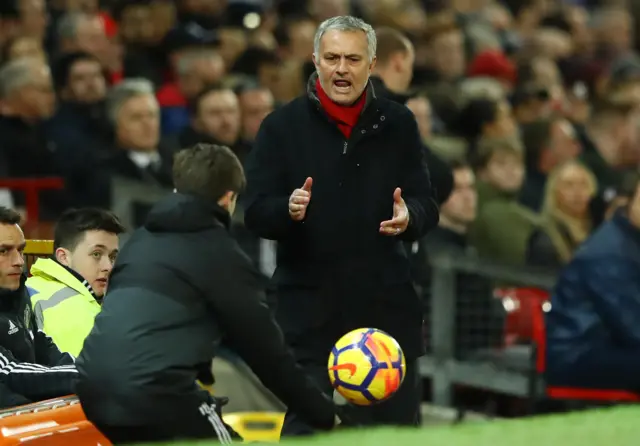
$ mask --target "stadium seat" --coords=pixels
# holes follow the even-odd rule
[[[534,314],[541,305],[548,301],[549,296],[547,292],[543,290],[534,288],[501,288],[494,291],[495,297],[502,299],[505,308],[507,312],[507,317],[505,329],[505,333],[507,340],[507,345],[517,342],[533,342],[533,322]]]
[[[72,396],[54,399],[0,411],[0,446],[27,444],[34,446],[49,446],[68,445],[107,446],[112,445],[86,418],[76,396]]]
[[[281,429],[284,422],[285,413],[275,412],[236,412],[223,416],[224,422],[234,429],[243,438],[245,442],[279,442]]]
[[[25,256],[25,270],[28,274],[31,267],[34,262],[40,257],[48,257],[53,255],[53,240],[34,240],[30,239],[26,240],[26,244],[24,252]]]
[[[608,402],[612,403],[627,402],[636,402],[640,401],[640,395],[635,393],[622,390],[613,390],[593,389],[569,387],[548,386],[544,384],[544,394],[547,398],[555,400],[566,400],[590,402]],[[535,359],[536,362],[535,367],[538,377],[543,377],[546,370],[546,342],[545,321],[544,317],[545,309],[543,302],[539,302],[532,314],[533,318],[532,320],[533,338],[536,350]]]

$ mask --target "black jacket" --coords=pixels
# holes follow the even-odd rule
[[[77,361],[80,378],[77,392],[88,418],[100,424],[115,425],[153,425],[172,420],[179,411],[198,406],[210,396],[196,387],[196,379],[210,380],[210,364],[223,340],[243,358],[267,387],[288,406],[304,414],[318,428],[332,428],[335,407],[302,373],[284,344],[282,335],[264,302],[263,280],[228,232],[229,214],[219,207],[191,196],[173,193],[155,205],[143,227],[134,232],[121,251],[114,267],[102,309]]]
[[[20,288],[16,291],[0,290],[0,409],[72,394],[77,376],[73,357],[60,351],[49,337],[37,330],[30,304],[30,300],[25,283],[26,277],[23,278]]]
[[[431,187],[416,122],[412,114],[406,107],[375,95],[374,88],[369,83],[365,107],[359,122],[348,141],[322,109],[315,94],[315,74],[309,81],[308,94],[293,101],[272,113],[263,122],[247,162],[247,180],[245,225],[262,237],[278,241],[278,265],[274,277],[277,284],[312,285],[322,283],[328,270],[356,266],[363,280],[382,280],[387,283],[404,283],[410,281],[409,265],[403,241],[415,241],[438,223],[438,208],[432,197]],[[409,228],[399,237],[390,237],[379,234],[380,222],[392,218],[394,189],[399,186],[410,213]],[[293,222],[288,213],[288,199],[293,190],[302,186],[308,176],[313,178],[312,196],[304,222]]]

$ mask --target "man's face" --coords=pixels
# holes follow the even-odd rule
[[[484,179],[498,190],[511,193],[516,192],[520,189],[524,180],[524,164],[521,156],[509,152],[497,151],[491,157],[483,173]]]
[[[312,20],[303,20],[292,24],[288,29],[290,41],[288,50],[291,57],[300,61],[305,62],[309,61],[313,52],[313,48],[316,25]]]
[[[24,265],[24,258],[23,253],[25,246],[25,238],[21,229],[18,225],[0,224],[0,289],[15,290],[19,288]]]
[[[240,104],[242,115],[242,127],[243,137],[248,141],[254,141],[260,126],[265,117],[274,110],[274,98],[270,91],[266,89],[259,90],[251,90],[244,93],[240,96]]]
[[[238,140],[240,132],[240,108],[238,99],[232,91],[228,90],[217,91],[212,92],[201,99],[198,110],[198,114],[194,123],[197,130],[210,136],[223,144],[230,145],[235,144]]]
[[[152,11],[150,7],[145,5],[132,5],[125,9],[119,22],[119,32],[122,38],[125,43],[141,44],[143,45],[153,43],[155,36],[155,29],[152,18]]]
[[[97,15],[85,20],[82,20],[78,28],[75,45],[80,50],[88,53],[98,58],[101,58],[107,50],[109,42],[105,32],[104,25],[101,19]]]
[[[461,31],[454,30],[435,37],[431,44],[431,57],[432,63],[435,69],[444,80],[454,80],[463,75],[465,70],[465,64],[464,43]]]
[[[9,97],[10,107],[18,110],[18,114],[24,118],[39,120],[47,119],[53,115],[55,110],[55,96],[50,71],[48,66],[40,61],[34,60],[30,68],[31,72],[30,74],[31,82],[18,89]]]
[[[155,97],[148,95],[141,95],[130,99],[122,105],[117,116],[116,129],[117,138],[119,146],[126,149],[144,151],[156,151],[160,136],[159,128],[160,124],[159,113],[159,107]]]
[[[179,78],[179,85],[182,92],[186,98],[191,99],[195,98],[207,85],[212,85],[217,83],[221,80],[225,73],[225,66],[222,57],[216,53],[212,53],[209,57],[204,57],[193,62],[189,71]]]
[[[432,109],[429,100],[423,97],[417,97],[409,100],[406,105],[413,113],[415,117],[422,140],[426,141],[431,138],[432,132]]]
[[[366,86],[375,63],[375,57],[373,62],[369,62],[367,39],[365,33],[361,31],[347,31],[329,30],[322,36],[318,55],[313,56],[314,61],[323,90],[333,101],[339,104],[348,105],[353,103],[360,97]]]
[[[119,244],[118,235],[100,230],[92,230],[86,232],[83,237],[73,250],[68,250],[64,248],[58,248],[56,255],[57,260],[62,264],[68,267],[82,276],[91,286],[96,296],[101,297],[105,294],[108,284],[108,279],[112,269],[118,252]]]
[[[106,94],[106,81],[100,65],[97,61],[87,60],[81,60],[72,65],[70,72],[67,85],[62,94],[65,99],[87,104],[96,103],[104,99]]]
[[[577,157],[580,151],[580,145],[573,127],[567,120],[560,120],[553,124],[551,131],[551,147],[557,164],[562,164]]]
[[[402,80],[405,89],[408,89],[411,83],[413,75],[413,70],[415,59],[415,51],[413,45],[409,43],[407,50],[402,53],[401,52],[402,56],[399,60],[399,68],[398,72]]]
[[[475,176],[472,170],[467,167],[455,169],[453,173],[454,179],[454,188],[446,202],[442,206],[441,211],[442,215],[453,224],[467,226],[475,220],[477,208],[477,192],[475,188]]]
[[[21,34],[31,36],[42,42],[45,36],[48,23],[48,17],[44,0],[20,0],[19,4]]]

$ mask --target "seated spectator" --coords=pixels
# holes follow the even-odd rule
[[[19,225],[21,218],[18,213],[7,208],[0,207],[0,325],[4,328],[0,337],[0,408],[7,408],[39,401],[73,394],[77,374],[72,356],[61,352],[48,336],[37,328],[29,302],[29,296],[25,284],[26,276],[23,272],[24,260],[25,237]]]
[[[612,219],[606,222],[589,238],[562,272],[551,298],[551,310],[546,314],[547,355],[547,371],[546,380],[550,385],[640,391],[640,263],[640,176],[637,172],[627,177],[620,187],[619,194],[630,197],[628,205],[617,212]]]
[[[520,192],[520,202],[524,205],[537,212],[541,210],[542,202],[545,192],[545,185],[548,173],[555,167],[575,158],[579,153],[581,149],[576,136],[576,132],[570,122],[565,119],[557,117],[552,119],[542,119],[536,120],[522,126],[521,135],[525,147],[526,169],[526,176],[524,184]]]
[[[268,115],[274,110],[275,104],[273,94],[266,88],[255,84],[251,85],[244,85],[240,87],[237,93],[240,106],[242,123],[241,127],[242,131],[242,140],[249,144],[253,144],[258,131],[263,120]]]
[[[14,60],[26,57],[33,57],[46,61],[47,57],[41,42],[40,42],[35,38],[28,36],[15,36],[7,41],[2,48],[2,55],[0,59],[1,63],[7,63]]]
[[[60,172],[55,161],[55,145],[46,134],[45,122],[54,114],[56,100],[49,67],[42,60],[35,58],[22,58],[4,65],[0,71],[0,177],[17,178],[59,177]],[[55,219],[67,207],[67,194],[63,191],[45,191],[40,194],[40,217],[45,220]],[[13,201],[17,207],[24,207],[24,197],[17,192],[13,193]]]
[[[66,211],[57,222],[54,240],[54,255],[52,259],[40,258],[32,266],[30,271],[32,276],[26,282],[30,295],[37,328],[51,337],[61,351],[78,356],[86,337],[92,329],[94,320],[100,309],[101,302],[107,289],[109,276],[119,247],[118,235],[125,231],[116,216],[107,211],[90,208]]]
[[[549,179],[544,198],[544,205],[542,213],[543,226],[534,232],[529,242],[527,257],[527,264],[554,269],[559,269],[571,259],[575,251],[588,237],[592,228],[592,221],[590,213],[589,204],[597,191],[597,181],[592,173],[577,161],[570,161],[554,169]]]
[[[207,87],[194,100],[191,107],[191,124],[180,134],[179,139],[180,146],[185,147],[194,145],[200,142],[204,142],[212,144],[224,145],[232,149],[241,162],[244,162],[250,147],[240,139],[241,133],[241,112],[238,98],[232,89],[218,86]]]
[[[486,138],[479,143],[476,161],[476,169],[478,176],[478,216],[472,231],[472,241],[481,257],[496,261],[514,265],[524,265],[528,243],[532,233],[539,225],[539,219],[536,214],[518,203],[517,199],[524,177],[523,149],[519,140],[514,138]]]
[[[56,158],[60,171],[64,177],[70,197],[70,206],[85,206],[93,204],[93,197],[87,192],[94,173],[88,166],[95,166],[99,158],[111,149],[112,133],[105,112],[105,100],[107,92],[107,81],[99,61],[88,53],[76,52],[62,55],[53,66],[53,76],[55,87],[59,94],[60,103],[55,115],[46,125],[48,138],[57,146]]]
[[[458,356],[463,356],[478,349],[501,347],[504,342],[503,330],[505,314],[504,308],[500,300],[494,298],[490,282],[477,275],[462,273],[456,277],[456,316],[455,351]],[[446,253],[455,256],[473,256],[477,255],[469,243],[468,236],[469,230],[476,217],[477,203],[477,192],[475,188],[475,176],[470,166],[462,163],[455,162],[451,164],[454,180],[454,187],[448,199],[441,207],[440,220],[438,226],[427,235],[421,245],[423,255],[436,259],[440,255]],[[427,312],[426,323],[430,324],[429,314],[430,304],[431,269],[429,265],[418,280],[423,294],[423,299]]]

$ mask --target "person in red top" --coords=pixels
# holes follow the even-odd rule
[[[277,300],[276,316],[298,361],[328,395],[332,393],[327,371],[328,354],[336,341],[348,331],[363,327],[374,327],[390,333],[401,345],[407,358],[407,371],[403,385],[393,397],[372,409],[360,408],[354,419],[363,424],[418,425],[421,390],[416,358],[423,354],[421,303],[412,285],[408,258],[404,242],[416,241],[438,224],[438,209],[433,197],[415,117],[405,106],[378,96],[369,79],[376,60],[376,36],[371,26],[352,16],[338,16],[323,22],[316,32],[313,58],[316,71],[308,80],[307,93],[273,112],[263,122],[246,164],[247,188],[243,203],[246,227],[261,237],[278,241],[277,267],[273,277]],[[313,431],[302,415],[289,411],[282,432],[283,436],[309,434]]]

